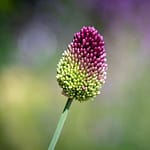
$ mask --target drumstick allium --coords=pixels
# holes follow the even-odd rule
[[[103,84],[105,83],[106,77],[107,64],[106,63],[106,52],[105,52],[103,36],[99,34],[97,30],[93,27],[88,26],[90,27],[84,27],[78,32],[74,34],[74,37],[72,41],[68,46],[67,50],[64,51],[63,55],[58,64],[57,71],[57,80],[60,86],[63,90],[63,94],[70,98],[80,101],[85,101],[90,99],[94,97],[98,94],[100,93],[100,89]]]
[[[74,34],[74,37],[72,41],[68,46],[68,48],[64,51],[63,55],[58,64],[57,71],[57,76],[56,76],[58,83],[62,89],[62,93],[69,98],[62,113],[54,134],[50,144],[48,148],[48,150],[54,150],[58,140],[65,121],[67,117],[68,111],[70,107],[73,100],[84,101],[88,101],[86,100],[92,99],[98,94],[100,93],[100,89],[103,84],[105,83],[106,77],[107,64],[106,61],[106,52],[105,52],[103,36],[99,34],[97,30],[93,27],[89,26],[88,27],[84,27],[78,32]]]

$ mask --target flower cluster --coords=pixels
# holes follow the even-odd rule
[[[81,101],[85,101],[94,97],[98,94],[100,93],[100,89],[101,87],[104,83],[106,79],[106,72],[107,68],[106,59],[106,54],[104,46],[104,42],[103,38],[94,27],[88,26],[90,27],[84,27],[78,32],[74,34],[74,37],[72,41],[68,46],[67,50],[64,51],[63,55],[58,64],[57,71],[57,75],[56,77],[58,82],[60,86],[63,90],[63,94],[70,98]]]

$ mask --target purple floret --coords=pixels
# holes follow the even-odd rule
[[[71,46],[70,50],[74,57],[75,57],[74,59],[80,64],[80,68],[85,71],[89,77],[94,75],[95,76],[96,76],[98,80],[99,80],[103,83],[105,82],[106,76],[107,65],[106,62],[106,52],[105,52],[103,36],[99,34],[97,30],[93,27],[89,27],[91,26],[87,27],[84,27],[78,32],[74,34],[74,36],[73,40],[70,45]]]

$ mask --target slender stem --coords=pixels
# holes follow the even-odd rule
[[[60,118],[55,131],[52,139],[50,145],[49,143],[49,147],[48,150],[54,150],[60,135],[64,124],[68,114],[69,109],[73,100],[70,98],[68,98],[68,99],[65,106]]]

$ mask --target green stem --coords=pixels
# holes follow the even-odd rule
[[[48,150],[54,150],[60,135],[64,124],[68,114],[69,109],[73,100],[70,98],[68,98],[68,99],[65,106],[60,118],[55,131],[52,139],[50,145],[49,143],[49,147]]]

